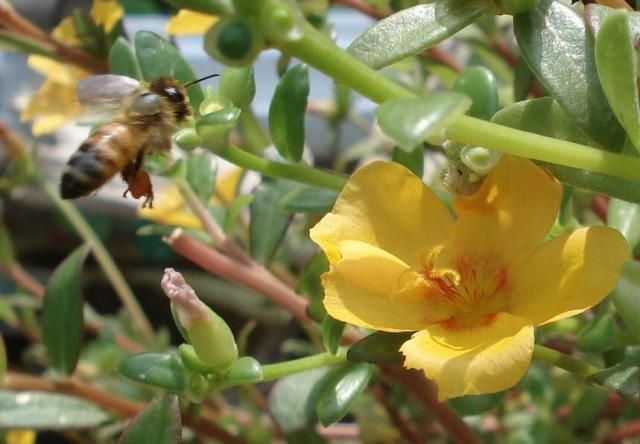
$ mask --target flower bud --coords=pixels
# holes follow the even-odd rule
[[[242,68],[226,67],[222,75],[220,81],[220,94],[231,101],[234,106],[243,109],[247,108],[253,99],[256,91],[253,67],[240,67]]]
[[[202,138],[198,134],[195,129],[191,128],[185,128],[181,130],[174,134],[173,138],[176,144],[183,150],[190,151],[202,144]]]
[[[264,46],[262,35],[255,28],[253,24],[241,17],[234,16],[222,19],[213,25],[204,35],[204,49],[210,56],[224,64],[231,66],[248,66],[255,59]]]
[[[237,347],[232,333],[225,321],[199,299],[192,288],[185,281],[181,274],[170,268],[166,268],[161,284],[162,289],[170,300],[177,318],[177,322],[183,327],[198,358],[206,365],[219,372],[225,372],[237,361],[238,357]]]
[[[233,107],[229,107],[215,112],[204,115],[196,122],[196,130],[199,136],[203,138],[209,145],[222,146],[226,146],[228,142],[228,137],[232,129],[237,125],[241,112],[239,108]]]
[[[535,8],[539,4],[540,0],[495,0],[495,4],[497,9],[497,14],[502,14],[513,15],[529,11]]]
[[[482,147],[465,146],[460,152],[460,159],[464,165],[465,165],[473,172],[480,176],[485,176],[493,169],[500,159],[502,154],[498,152]]]
[[[294,2],[290,0],[266,0],[263,5],[261,10],[259,22],[260,28],[263,34],[274,41],[283,41],[288,42],[298,40],[303,36],[303,30],[305,19],[300,10]]]

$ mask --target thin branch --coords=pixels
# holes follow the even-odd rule
[[[378,384],[371,387],[371,391],[378,401],[383,407],[392,422],[402,434],[407,442],[414,444],[421,444],[423,440],[414,429],[411,424],[402,417],[395,406],[391,404],[384,389],[381,385]]]
[[[208,271],[246,288],[260,293],[275,304],[283,307],[304,325],[310,325],[311,319],[306,315],[307,300],[277,278],[262,266],[253,261],[248,264],[239,262],[194,239],[181,229],[177,229],[170,236],[163,239],[174,251]]]
[[[66,394],[87,400],[119,416],[128,417],[133,417],[144,408],[145,404],[120,397],[94,387],[84,382],[74,379],[69,379],[59,382],[53,382],[46,379],[9,371],[5,376],[5,389],[17,391],[41,391]],[[183,422],[197,431],[208,436],[219,440],[224,443],[235,444],[240,444],[244,442],[217,425],[210,414],[205,417],[194,419],[183,416]]]
[[[15,282],[18,286],[37,297],[40,302],[44,299],[45,291],[45,287],[18,264],[15,263],[7,267],[7,273]]]

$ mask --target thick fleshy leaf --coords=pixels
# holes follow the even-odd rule
[[[611,299],[618,313],[634,336],[640,341],[640,262],[634,261],[630,261],[623,266],[622,273],[615,289],[612,294]]]
[[[254,198],[250,205],[250,253],[258,261],[265,264],[270,261],[282,241],[292,216],[289,212],[282,210],[276,203],[296,185],[291,182],[281,180],[263,179],[263,181],[254,192]]]
[[[565,111],[551,98],[546,98],[533,99],[516,103],[502,109],[493,116],[492,122],[509,127],[586,145],[590,145],[594,143],[571,121]],[[561,181],[576,187],[583,188],[633,202],[640,202],[640,186],[638,182],[560,165],[544,163],[544,165]]]
[[[239,196],[232,201],[229,205],[226,212],[224,220],[223,228],[226,233],[232,233],[237,223],[238,218],[241,214],[243,210],[247,207],[253,202],[254,196],[251,194],[248,194]]]
[[[601,88],[597,74],[593,53],[593,39],[586,29],[583,19],[575,12],[563,3],[551,0],[542,0],[535,10],[514,16],[514,28],[519,47],[523,56],[541,84],[558,102],[577,125],[595,141],[608,150],[617,152],[621,150],[625,136],[624,131],[613,114]]]
[[[598,33],[602,24],[609,15],[619,13],[621,9],[616,9],[596,3],[591,3],[585,6],[585,16],[586,22],[595,37]],[[635,12],[625,11],[632,36],[634,41],[640,40],[640,12]]]
[[[606,387],[614,391],[623,397],[637,403],[640,401],[640,359],[636,358],[625,360],[625,361],[613,367],[603,370],[588,377],[587,382],[597,383]]]
[[[613,112],[624,129],[635,148],[640,152],[640,104],[637,85],[638,71],[636,56],[628,19],[625,12],[620,11],[607,17],[602,23],[596,36],[595,47],[595,59],[601,86]]]
[[[400,351],[402,344],[411,338],[412,333],[392,333],[377,331],[354,344],[350,347],[347,353],[347,359],[352,362],[358,363],[365,362],[372,363],[395,364],[399,364],[403,362],[404,358]]]
[[[255,95],[256,90],[253,66],[247,67],[226,67],[221,77],[220,82],[219,91],[221,95],[231,100],[234,106],[241,109],[245,109],[249,106]]]
[[[613,316],[611,313],[605,313],[589,323],[579,332],[576,343],[579,350],[586,352],[601,353],[612,347],[616,331]]]
[[[19,392],[7,391],[0,391],[0,429],[66,430],[71,429],[93,428],[98,426],[109,419],[109,415],[97,406],[87,401],[70,396],[60,394],[30,391]]]
[[[127,76],[138,80],[142,79],[142,74],[134,52],[127,40],[119,36],[110,49],[108,59],[110,72],[113,74]]]
[[[414,174],[418,177],[422,177],[424,172],[424,165],[425,161],[424,156],[424,148],[422,144],[419,144],[409,151],[400,148],[395,146],[392,155],[392,161],[405,166]]]
[[[449,402],[454,409],[462,416],[466,416],[479,415],[486,412],[496,406],[504,404],[505,392],[496,393],[481,395],[470,395],[451,399]]]
[[[438,389],[439,400],[466,395],[492,393],[505,390],[516,384],[524,375],[530,364],[534,342],[533,326],[525,319],[503,313],[495,316],[491,321],[459,329],[447,328],[440,324],[431,326],[426,330],[418,332],[402,346],[401,351],[406,357],[404,367],[422,370],[427,378],[434,380]]]
[[[484,2],[475,2],[467,0],[436,0],[432,3],[414,6],[400,11],[378,22],[362,34],[349,46],[348,51],[354,56],[371,67],[378,69],[425,50],[448,38],[470,24],[489,9],[489,4]]]
[[[620,231],[624,235],[632,251],[640,241],[640,205],[633,203],[627,202],[617,199],[610,199],[607,211],[607,225]]]
[[[331,213],[327,214],[310,232],[311,239],[320,245],[331,263],[341,258],[339,243],[345,240],[356,240],[381,248],[415,268],[420,266],[420,256],[424,249],[440,244],[448,238],[451,221],[451,216],[448,210],[430,189],[425,186],[422,181],[401,165],[391,162],[375,162],[358,170],[350,179],[343,189]],[[389,199],[389,190],[394,190],[393,199]]]
[[[322,323],[322,338],[324,347],[332,354],[336,354],[338,350],[340,340],[346,324],[331,317],[326,315]]]
[[[610,228],[594,226],[577,230],[571,233],[566,233],[538,247],[512,275],[514,287],[511,292],[509,312],[515,315],[525,317],[535,325],[544,324],[579,314],[601,301],[615,286],[620,274],[621,267],[630,257],[628,245],[620,233]]]
[[[186,370],[181,360],[173,355],[154,353],[142,353],[126,357],[119,365],[119,372],[127,377],[142,383],[151,385],[175,392],[181,392],[184,390],[186,375]]]
[[[269,109],[269,128],[273,142],[280,155],[287,159],[297,162],[301,160],[304,147],[305,129],[304,120],[309,92],[309,79],[308,66],[301,64],[288,70],[280,80],[275,90]]]
[[[309,186],[303,186],[295,189],[288,193],[280,199],[279,206],[289,212],[312,213],[326,213],[333,207],[338,196],[338,192],[324,188]]]
[[[135,416],[124,431],[117,444],[178,444],[182,442],[181,437],[181,419],[178,401],[178,396],[174,394],[165,394],[163,397],[155,399],[150,403],[139,413]]]
[[[587,386],[578,400],[573,403],[568,423],[572,429],[587,428],[591,426],[601,413],[607,402],[608,394],[606,390],[598,386]]]
[[[514,79],[513,90],[514,100],[518,102],[526,99],[535,80],[535,76],[522,57],[519,57],[517,64],[514,69]]]
[[[212,196],[214,191],[217,172],[217,168],[209,152],[202,152],[200,153],[191,153],[186,161],[186,178],[191,188],[196,195],[203,203],[207,204],[209,200]]]
[[[135,35],[134,44],[137,59],[142,73],[143,79],[150,82],[160,77],[172,77],[181,82],[186,83],[197,79],[192,69],[176,48],[159,35],[149,31],[140,31]],[[192,107],[197,110],[204,98],[202,90],[199,84],[194,84],[188,88],[188,94]]]
[[[377,108],[376,115],[379,125],[384,133],[392,139],[402,148],[411,152],[417,145],[422,144],[423,140],[431,135],[435,135],[446,127],[449,122],[467,111],[471,105],[471,100],[463,94],[452,92],[431,93],[425,97],[417,97],[405,98],[388,101]]]
[[[236,385],[252,384],[261,381],[263,378],[263,372],[260,364],[254,357],[246,356],[237,360],[230,369],[224,376],[224,383],[225,387]]]
[[[329,265],[325,255],[321,253],[310,260],[306,266],[299,281],[298,290],[309,297],[310,301],[307,310],[310,317],[318,322],[322,322],[326,314],[326,311],[322,302],[324,295],[324,291],[321,282],[321,275],[329,270]]]
[[[285,433],[289,433],[304,429],[314,420],[314,408],[317,398],[317,389],[329,370],[328,368],[320,368],[296,374],[280,379],[274,386],[269,395],[269,410],[274,419],[280,427]]]
[[[67,257],[56,269],[47,283],[42,316],[42,331],[43,341],[52,365],[57,370],[67,375],[73,373],[80,354],[83,335],[83,308],[84,300],[80,285],[81,268],[89,251],[88,245],[82,245]]]
[[[489,120],[498,109],[498,93],[497,80],[495,76],[489,69],[479,66],[474,66],[466,69],[458,78],[453,86],[452,90],[466,95],[472,100],[472,104],[467,113],[470,116],[486,120]]]
[[[318,390],[318,398],[315,406],[315,410],[321,423],[325,426],[335,423],[344,417],[358,397],[367,386],[373,374],[373,366],[369,364],[351,364],[349,363],[333,370],[323,382],[321,386]]]

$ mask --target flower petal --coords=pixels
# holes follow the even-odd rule
[[[402,261],[381,249],[360,241],[342,241],[340,245],[340,253],[343,259],[332,265],[331,270],[323,275],[322,282],[325,292],[324,304],[328,312],[332,317],[354,325],[385,331],[412,331],[422,329],[435,318],[441,320],[451,317],[447,306],[430,304],[416,291],[405,291],[399,287],[402,281],[410,280],[412,274],[418,275]]]
[[[337,261],[340,257],[338,244],[344,240],[358,240],[380,248],[399,258],[410,266],[416,268],[420,267],[420,254],[425,248],[446,241],[451,221],[451,216],[446,208],[428,188],[423,184],[421,180],[400,164],[389,162],[375,162],[358,170],[350,179],[341,193],[331,213],[327,214],[310,232],[312,240],[321,246],[331,263]]]
[[[124,10],[117,0],[94,0],[90,13],[91,19],[97,24],[102,26],[106,33],[111,32],[117,23],[121,20],[124,15]]]
[[[411,339],[404,343],[400,350],[406,356],[404,367],[422,370],[427,378],[432,379],[437,384],[439,400],[466,395],[492,393],[504,390],[513,386],[524,376],[530,364],[534,342],[533,326],[525,319],[502,313],[497,315],[489,322],[473,327],[453,329],[437,325],[416,333]]]
[[[165,32],[170,35],[199,35],[204,33],[220,19],[218,17],[203,13],[201,13],[184,9],[180,9],[177,14],[168,21],[165,28]]]
[[[534,325],[544,324],[578,314],[597,304],[614,288],[619,277],[622,264],[630,258],[629,248],[623,236],[616,230],[605,227],[591,227],[578,230],[558,237],[542,245],[527,258],[520,268],[514,270],[513,282],[515,286],[510,301],[510,313],[530,319]]]
[[[529,160],[512,156],[504,155],[498,165],[486,178],[480,189],[474,195],[459,197],[454,201],[454,209],[458,217],[454,225],[452,236],[457,250],[466,255],[475,256],[490,256],[498,250],[503,260],[513,263],[523,259],[541,243],[555,221],[561,200],[562,190],[560,183],[546,171]]]
[[[71,46],[77,46],[81,44],[81,43],[76,34],[75,27],[73,21],[73,17],[69,16],[64,18],[51,32],[51,37],[55,40],[61,43]]]

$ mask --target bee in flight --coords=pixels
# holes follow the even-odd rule
[[[97,190],[119,172],[128,186],[122,197],[130,193],[135,198],[145,197],[142,207],[152,207],[153,191],[148,173],[142,169],[144,156],[151,153],[167,153],[171,148],[171,136],[181,124],[193,113],[186,94],[186,88],[200,81],[216,76],[212,75],[184,84],[174,79],[165,77],[152,81],[147,89],[142,88],[139,82],[129,77],[108,74],[89,77],[78,82],[77,93],[80,103],[87,108],[115,113],[111,121],[100,126],[85,140],[69,159],[63,171],[60,186],[60,194],[63,199],[71,199],[85,196]]]

